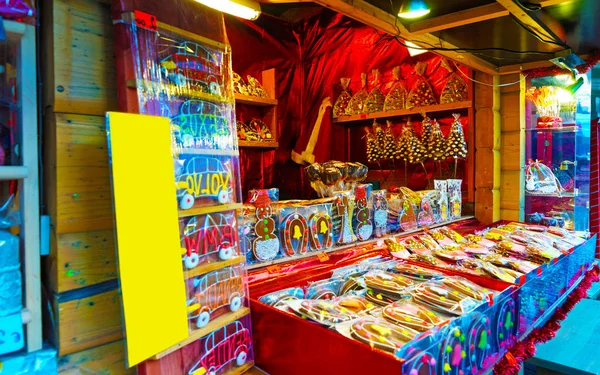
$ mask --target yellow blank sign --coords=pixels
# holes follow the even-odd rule
[[[122,293],[128,366],[132,366],[184,340],[188,335],[185,286],[181,258],[177,203],[169,118],[109,112],[107,116],[107,126],[111,155],[112,179],[120,285]]]

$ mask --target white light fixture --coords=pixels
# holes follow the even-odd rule
[[[399,10],[398,17],[405,19],[414,19],[422,17],[430,13],[431,9],[427,6],[424,0],[405,0],[401,6]]]
[[[250,0],[195,0],[204,5],[222,12],[227,13],[240,18],[251,20],[256,20],[261,13],[260,5],[256,1]]]
[[[410,56],[414,56],[413,57],[424,53],[428,51],[424,49],[409,41],[405,41],[404,43],[407,47]],[[414,47],[415,48],[410,48],[410,47]]]

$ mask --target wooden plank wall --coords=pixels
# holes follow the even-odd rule
[[[524,90],[525,84],[523,83],[502,87],[500,91],[501,100],[500,111],[502,119],[501,136],[501,160],[500,217],[504,220],[524,220],[524,197],[521,188],[524,184],[525,141],[524,126],[522,113],[524,104],[521,99],[521,90]],[[519,74],[501,76],[500,83],[518,82],[520,78]]]
[[[59,349],[60,374],[92,373],[131,374],[136,372],[125,368],[120,296],[118,292],[114,242],[112,203],[104,113],[117,108],[117,101],[113,38],[110,5],[104,0],[43,0],[42,5],[42,29],[44,129],[44,205],[46,213],[50,215],[52,236],[51,254],[46,258],[44,284],[51,293],[52,319],[50,337]]]
[[[483,223],[491,223],[500,219],[500,181],[501,161],[500,150],[501,146],[500,129],[501,128],[499,107],[500,103],[500,92],[498,88],[490,85],[498,83],[498,78],[482,73],[476,72],[475,79],[486,84],[477,84],[474,89],[475,123],[477,124],[475,132],[475,165],[477,173],[475,180],[475,217]]]

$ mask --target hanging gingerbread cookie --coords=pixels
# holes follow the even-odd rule
[[[252,243],[252,250],[254,255],[257,260],[262,262],[271,260],[275,258],[279,252],[279,239],[275,232],[275,221],[273,218],[273,212],[272,203],[267,190],[256,190],[250,202],[256,207],[256,217],[257,221],[254,228],[256,237]]]
[[[408,97],[408,101],[407,106],[408,108],[425,106],[437,104],[437,101],[433,89],[424,75],[427,67],[427,63],[423,62],[418,62],[415,67],[415,73],[420,77],[417,81],[414,87],[412,88]]]

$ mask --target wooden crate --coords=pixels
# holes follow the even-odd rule
[[[116,82],[114,58],[113,30],[110,6],[94,0],[45,0],[41,2],[43,18],[41,34],[43,39],[43,60],[46,66],[43,72],[44,83],[43,106],[57,112],[104,115],[105,111],[117,109]]]
[[[77,233],[53,234],[51,251],[50,256],[46,259],[46,263],[48,285],[52,291],[59,293],[96,284],[117,278],[116,256],[114,244],[114,232],[110,230]]]
[[[60,356],[74,353],[118,340],[123,339],[123,331],[121,313],[121,298],[117,289],[116,281],[114,281],[79,290],[69,292],[54,296],[52,302],[55,330],[52,338]]]
[[[45,120],[45,132],[47,141],[44,147],[45,171],[45,193],[47,208],[51,218],[52,227],[57,234],[113,229],[113,215],[106,135],[104,117],[83,115],[52,113],[46,113]]]
[[[125,343],[120,340],[111,343],[58,358],[58,374],[63,375],[99,374],[122,375],[136,375],[136,367],[126,369],[125,360]]]

